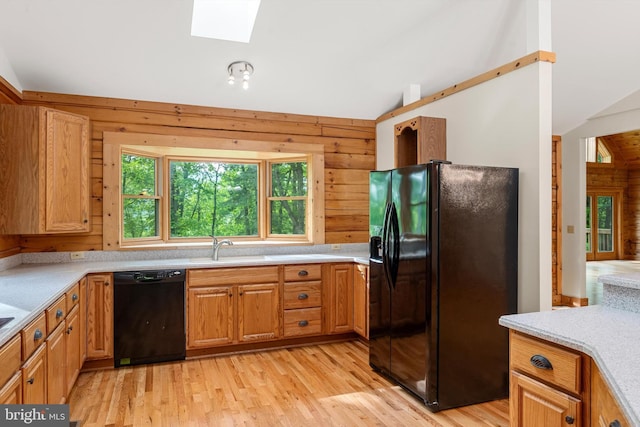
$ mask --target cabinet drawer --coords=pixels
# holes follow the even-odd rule
[[[0,348],[0,389],[8,379],[11,378],[20,367],[21,361],[21,339],[20,335],[16,335],[9,341]]]
[[[322,282],[318,281],[314,282],[292,283],[284,283],[284,309],[319,307],[322,305]]]
[[[582,390],[582,381],[581,377],[582,367],[582,358],[578,353],[517,334],[512,332],[511,337],[510,353],[511,369],[526,373],[536,378],[575,394],[580,394]]]
[[[54,303],[46,309],[47,327],[47,333],[49,334],[62,322],[63,322],[66,315],[66,296],[63,295]]]
[[[189,287],[222,285],[243,284],[275,283],[279,281],[278,272],[278,266],[268,266],[264,267],[234,268],[197,269],[188,271],[187,282]]]
[[[44,342],[47,335],[46,320],[45,313],[42,313],[21,331],[22,341],[22,361],[27,360],[38,346]]]
[[[76,283],[71,289],[67,291],[65,295],[66,297],[66,306],[67,312],[70,312],[73,307],[78,304],[79,300],[80,300],[79,295],[79,283]]]
[[[301,281],[320,280],[321,276],[322,264],[300,264],[296,265],[288,265],[284,266],[284,281]]]
[[[284,315],[284,337],[320,334],[322,332],[321,311],[321,307],[313,308],[289,310],[285,310]]]

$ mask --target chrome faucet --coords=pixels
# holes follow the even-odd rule
[[[218,239],[214,236],[212,236],[213,242],[213,249],[212,258],[214,261],[218,261],[218,253],[221,246],[225,244],[229,245],[233,245],[233,241],[226,239],[218,241]]]

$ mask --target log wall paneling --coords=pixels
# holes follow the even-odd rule
[[[368,183],[369,171],[375,169],[375,121],[250,111],[141,101],[24,91],[23,104],[48,106],[56,109],[87,115],[92,121],[92,162],[91,166],[92,232],[83,235],[33,236],[22,236],[20,243],[23,252],[102,250],[103,238],[103,138],[104,132],[143,133],[163,135],[224,138],[228,139],[281,142],[285,144],[317,144],[324,149],[325,174],[324,195],[325,243],[363,243],[368,241]]]
[[[560,136],[553,136],[552,139],[552,305],[560,305],[562,301],[562,201],[562,153],[561,146],[562,142]]]

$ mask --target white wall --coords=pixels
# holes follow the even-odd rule
[[[586,156],[584,138],[595,136],[601,136],[640,129],[640,100],[628,98],[615,105],[624,106],[623,108],[610,107],[607,113],[591,119],[579,127],[567,133],[562,136],[562,176],[563,194],[562,198],[563,216],[563,224],[562,237],[563,247],[562,260],[563,270],[562,282],[563,294],[581,298],[586,297],[586,263],[585,259],[586,229],[585,206],[586,182],[586,168],[585,164]],[[571,235],[567,232],[568,226],[574,226],[576,232]]]
[[[19,91],[22,91],[23,89],[20,83],[17,78],[13,69],[7,58],[3,48],[0,45],[0,76],[10,83],[13,87]]]
[[[526,312],[551,309],[551,63],[541,62],[510,73],[377,124],[377,169],[388,169],[393,167],[394,124],[419,116],[444,117],[447,121],[447,159],[455,163],[493,166],[516,167],[520,170],[519,203],[519,254],[518,277],[518,312]]]

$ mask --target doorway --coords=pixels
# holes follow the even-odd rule
[[[586,195],[586,261],[597,261],[618,259],[618,250],[620,238],[619,222],[618,218],[621,212],[620,205],[621,196],[615,191],[600,190],[602,191],[588,191]]]

